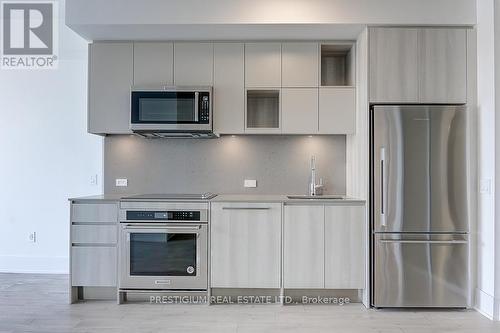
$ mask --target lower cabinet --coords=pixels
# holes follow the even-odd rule
[[[365,208],[361,205],[287,205],[284,209],[284,279],[284,288],[294,289],[363,289],[365,276]]]
[[[284,237],[284,270],[283,275],[285,288],[324,288],[324,258],[325,254],[324,247],[324,210],[323,206],[285,206],[284,212],[285,216]]]
[[[92,246],[73,246],[71,251],[72,259],[72,266],[71,264],[72,275],[71,282],[73,286],[88,286],[113,287],[117,285],[117,251],[116,247]]]
[[[365,215],[365,206],[339,206],[325,206],[325,228],[324,232],[325,240],[325,288],[330,289],[365,289],[365,234],[366,230]]]
[[[73,201],[71,205],[71,218],[70,241],[71,245],[70,262],[71,289],[70,296],[71,302],[84,298],[83,293],[77,290],[89,287],[117,287],[117,240],[118,230],[117,226],[118,216],[118,203],[109,201],[79,201],[77,202]]]
[[[211,288],[280,288],[281,244],[281,203],[211,203]]]

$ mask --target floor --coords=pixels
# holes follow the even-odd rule
[[[64,275],[0,274],[0,332],[137,332],[264,332],[387,332],[402,333],[431,332],[466,332],[475,333],[500,332],[500,323],[493,322],[473,311],[415,311],[369,310],[358,304],[342,305],[293,305],[289,306],[271,305],[208,305],[134,304],[117,305],[111,301],[96,301],[69,305],[67,292],[68,278]]]

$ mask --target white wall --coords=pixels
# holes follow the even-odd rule
[[[500,320],[500,195],[495,197],[495,224],[494,228],[495,242],[495,274],[494,278],[495,284],[495,300],[493,312],[493,316],[495,320]],[[500,104],[500,0],[495,0],[494,17],[494,37],[495,85],[495,113],[498,112]],[[500,115],[495,117],[495,176],[495,189],[497,193],[500,193]]]
[[[477,5],[478,22],[477,27],[477,47],[478,57],[477,61],[478,107],[478,175],[481,185],[491,180],[491,193],[481,193],[478,202],[478,252],[477,283],[476,298],[478,310],[491,318],[500,319],[499,307],[500,307],[500,197],[495,195],[500,189],[500,117],[496,117],[497,101],[500,101],[500,77],[499,72],[500,62],[498,50],[500,44],[495,33],[500,27],[499,7],[500,1],[496,0],[478,0]]]
[[[71,24],[225,24],[368,24],[474,24],[476,20],[475,0],[332,0],[179,0],[68,0],[67,22]]]
[[[58,70],[20,70],[12,71],[0,70],[0,162],[0,272],[68,272],[69,197],[101,193],[101,186],[90,186],[91,174],[98,174],[100,185],[102,177],[102,138],[86,133],[87,65],[87,43],[64,25],[64,15],[60,15],[59,34],[60,62]],[[37,243],[29,243],[29,234],[32,230],[37,232]],[[64,1],[60,1],[60,13],[64,13]]]
[[[476,21],[476,13],[475,0],[293,0],[117,0],[68,0],[67,21],[70,27],[89,40],[133,39],[159,40],[164,39],[187,40],[295,39],[355,39],[366,24],[425,25],[473,25]]]

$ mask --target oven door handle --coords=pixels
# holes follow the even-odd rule
[[[136,229],[147,230],[200,230],[202,226],[162,226],[144,225],[140,226],[136,225],[125,225],[126,229],[133,229],[138,230]]]

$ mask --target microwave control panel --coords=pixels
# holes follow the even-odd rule
[[[199,123],[204,124],[209,124],[210,122],[210,97],[209,92],[200,92],[199,95]]]

